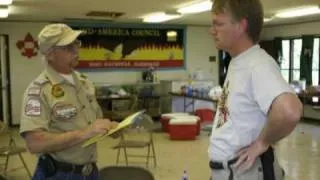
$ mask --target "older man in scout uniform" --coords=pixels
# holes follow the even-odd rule
[[[33,178],[37,180],[49,179],[98,179],[98,171],[95,163],[97,159],[97,152],[95,144],[85,148],[81,147],[82,143],[92,137],[100,133],[104,133],[118,125],[107,119],[102,119],[102,112],[95,98],[94,87],[87,77],[73,70],[78,60],[78,48],[80,44],[77,38],[82,32],[74,30],[64,24],[51,24],[44,27],[38,36],[40,51],[44,56],[47,63],[45,70],[33,81],[29,85],[25,92],[22,109],[20,133],[24,138],[31,153],[35,153],[40,154],[36,171]]]

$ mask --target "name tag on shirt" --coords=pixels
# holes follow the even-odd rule
[[[77,113],[77,109],[76,106],[75,106],[71,104],[65,104],[59,103],[53,106],[55,107],[53,109],[54,117],[59,120],[69,120],[75,117],[76,117]]]

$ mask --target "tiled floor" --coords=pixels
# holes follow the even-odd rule
[[[180,179],[184,170],[186,169],[190,180],[208,180],[210,172],[208,166],[207,148],[209,140],[208,134],[203,131],[196,141],[172,141],[168,139],[168,135],[163,133],[155,133],[155,140],[156,152],[158,160],[158,166],[155,168],[152,167],[148,169],[154,174],[156,180],[176,180]],[[277,146],[278,157],[281,165],[283,166],[287,173],[286,180],[320,180],[320,124],[318,123],[302,122],[292,134],[287,138],[281,141]],[[116,144],[117,140],[115,139],[108,138],[99,143],[98,149],[99,157],[98,166],[102,167],[115,164],[116,155],[116,151],[109,148]],[[17,157],[14,157],[10,162],[9,168],[11,171],[8,178],[10,180],[22,180],[27,179],[25,171],[21,169],[14,168],[21,165]],[[36,162],[36,157],[26,152],[24,156],[31,171],[34,170]],[[18,144],[24,144],[23,140],[16,134],[16,140]],[[4,142],[3,137],[0,141],[2,145]],[[143,164],[137,164],[135,165],[143,166]]]

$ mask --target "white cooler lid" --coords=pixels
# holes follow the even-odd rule
[[[199,117],[195,115],[175,115],[177,116],[173,116],[170,120],[171,121],[172,120],[184,118],[182,119],[193,119],[200,120],[200,117]]]
[[[185,113],[181,112],[182,113],[170,113],[162,114],[161,117],[169,118],[173,118],[179,116],[189,116],[190,114],[189,113]]]
[[[169,122],[170,125],[177,124],[175,125],[180,124],[186,125],[187,123],[188,125],[191,124],[197,124],[197,121],[199,121],[199,117],[195,116],[180,116],[178,117],[172,118]]]

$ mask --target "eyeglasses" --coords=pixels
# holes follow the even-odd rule
[[[81,48],[82,42],[80,40],[76,40],[72,43],[79,48],[80,46]]]

